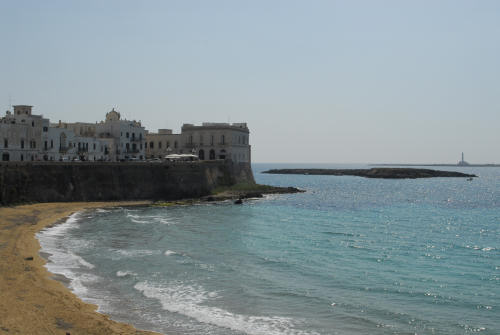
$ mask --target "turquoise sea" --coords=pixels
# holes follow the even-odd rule
[[[479,178],[469,181],[464,178],[442,178],[407,180],[384,180],[345,176],[267,175],[259,173],[268,168],[295,167],[368,167],[339,165],[254,164],[254,174],[259,183],[303,188],[307,193],[270,196],[236,205],[228,202],[158,208],[115,208],[74,214],[64,223],[38,233],[43,252],[51,253],[48,269],[71,279],[70,288],[85,301],[97,304],[100,311],[117,320],[132,323],[135,327],[173,334],[500,334],[500,168],[442,168],[478,174]]]

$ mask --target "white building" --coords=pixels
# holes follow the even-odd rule
[[[132,158],[145,159],[146,155],[146,133],[145,129],[140,122],[121,119],[121,114],[113,109],[109,112],[107,112],[105,121],[96,124],[95,132],[97,137],[101,139],[113,139],[113,141],[108,141],[111,160],[127,160]]]
[[[40,153],[40,149],[42,141],[42,134],[48,133],[48,119],[44,119],[42,115],[32,115],[32,106],[24,105],[16,105],[13,112],[7,111],[5,117],[0,118],[0,159],[3,161],[32,161],[41,159]]]

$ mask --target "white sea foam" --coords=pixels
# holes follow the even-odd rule
[[[77,270],[84,268],[89,269],[93,269],[94,265],[67,249],[67,243],[64,239],[67,235],[68,231],[76,227],[82,214],[77,212],[68,217],[64,223],[47,228],[36,234],[41,246],[42,251],[49,254],[48,261],[45,266],[51,273],[62,275],[70,280],[69,287],[74,293],[86,299],[88,291],[85,285],[99,281],[99,277],[92,274],[83,274]],[[85,241],[71,240],[71,247],[82,248],[90,246]]]
[[[134,272],[130,271],[117,271],[116,276],[119,277],[134,276],[138,275]]]
[[[110,210],[108,210],[99,208],[95,210],[97,211],[95,212],[100,213],[108,213],[112,211]]]
[[[166,250],[164,254],[166,255],[164,256],[168,256],[178,254],[174,251],[168,250]]]
[[[137,283],[134,288],[142,293],[145,297],[159,299],[163,309],[167,311],[184,315],[194,319],[199,322],[209,324],[228,329],[254,335],[294,335],[317,334],[296,329],[296,325],[297,321],[289,318],[274,316],[269,317],[263,316],[256,316],[236,314],[220,308],[206,305],[207,302],[216,300],[219,296],[216,292],[206,292],[202,287],[196,286],[176,284],[169,286],[162,286],[153,284],[146,281]]]
[[[160,251],[154,250],[156,251],[150,250],[127,250],[120,249],[114,251],[119,254],[128,258],[140,257],[149,256],[160,253]]]

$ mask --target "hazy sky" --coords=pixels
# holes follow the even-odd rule
[[[10,103],[34,105],[35,112],[53,120],[96,122],[114,106],[127,118],[141,120],[147,129],[170,128],[180,132],[181,123],[222,122],[247,122],[251,131],[252,154],[254,162],[457,162],[463,150],[469,162],[500,162],[500,1],[473,0],[357,1],[228,0],[224,1],[123,1],[44,1],[0,0],[0,107],[5,111]]]

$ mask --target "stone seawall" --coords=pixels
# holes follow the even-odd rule
[[[101,162],[77,162],[73,163],[59,162],[0,162],[0,205],[34,202],[102,201],[119,200],[173,200],[185,198],[192,198],[207,195],[217,186],[229,186],[238,183],[255,183],[250,164],[218,160],[213,161],[162,163],[134,162],[119,163]]]

